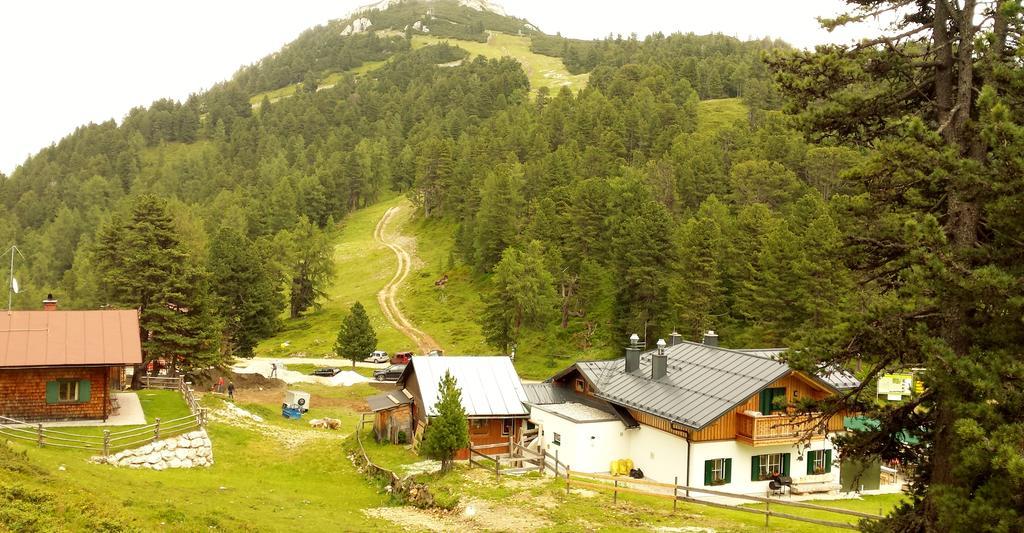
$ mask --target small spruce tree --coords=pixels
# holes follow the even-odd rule
[[[439,384],[438,391],[439,400],[436,405],[437,416],[431,418],[421,448],[423,454],[431,458],[441,461],[441,472],[450,472],[455,454],[458,450],[469,446],[468,422],[461,401],[461,392],[456,380],[447,370]]]
[[[340,357],[351,357],[354,366],[358,358],[367,356],[376,348],[377,340],[375,333],[364,308],[361,303],[357,302],[350,308],[350,314],[344,319],[340,328],[335,346],[335,353]]]

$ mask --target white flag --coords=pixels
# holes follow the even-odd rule
[[[15,294],[19,293],[19,287],[18,283],[16,279],[12,277],[12,284],[11,288]]]

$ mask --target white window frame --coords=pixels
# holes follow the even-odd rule
[[[816,474],[825,472],[825,450],[815,450],[813,456],[813,460],[812,471]]]
[[[79,382],[77,381],[58,381],[58,402],[63,403],[69,403],[78,402],[80,397]]]
[[[712,484],[722,484],[726,483],[726,476],[725,469],[726,459],[722,458],[714,459],[712,465]]]
[[[760,455],[759,475],[761,480],[766,480],[771,479],[774,472],[778,472],[779,475],[783,475],[782,464],[782,453],[774,453],[772,454],[764,454]]]
[[[557,432],[553,432],[552,443],[552,444],[556,445],[560,445],[561,443],[561,435]]]

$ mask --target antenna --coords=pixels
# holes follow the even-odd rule
[[[14,267],[15,253],[25,259],[25,258],[20,249],[14,244],[6,251],[4,255],[11,254],[10,265],[10,269],[8,287],[9,298],[8,299],[8,312],[10,315],[12,307],[13,295],[15,292],[19,292],[16,288],[16,281],[14,277]]]

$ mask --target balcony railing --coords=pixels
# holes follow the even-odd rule
[[[757,416],[745,413],[740,413],[737,418],[737,434],[739,438],[747,441],[756,446],[761,445],[782,444],[795,442],[809,433],[815,436],[824,436],[825,432],[843,431],[843,417],[838,415],[831,417],[824,429],[820,426],[820,416],[802,414],[798,415],[781,414],[764,416]]]

